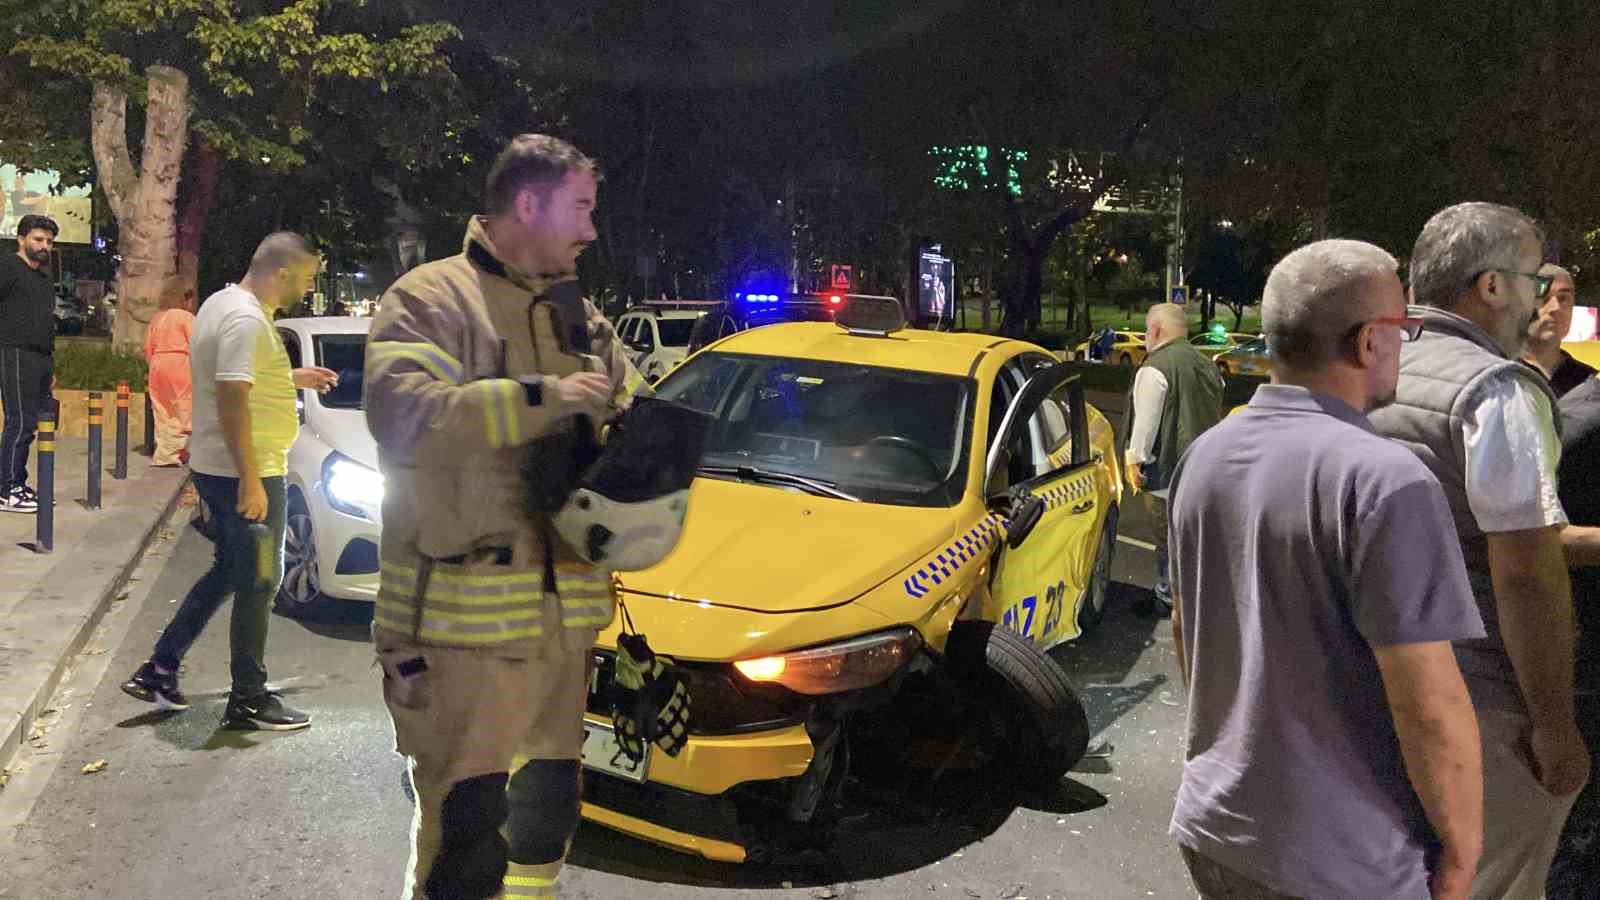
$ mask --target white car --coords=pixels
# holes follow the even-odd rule
[[[379,544],[383,479],[378,469],[376,444],[367,427],[362,407],[364,350],[371,319],[342,317],[286,318],[276,323],[293,367],[321,366],[339,373],[339,386],[325,394],[310,390],[300,390],[301,428],[289,455],[287,482],[288,503],[285,548],[285,575],[276,600],[276,609],[290,616],[303,613],[329,600],[375,602],[379,578]]]
[[[704,314],[705,308],[716,304],[686,301],[644,305],[624,312],[615,325],[633,364],[647,381],[654,383],[687,357],[690,339],[695,323]]]

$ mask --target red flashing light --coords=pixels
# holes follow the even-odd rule
[[[832,295],[828,297],[828,302],[830,305],[837,306],[841,304],[843,299],[840,295]]]

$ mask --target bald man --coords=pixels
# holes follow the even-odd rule
[[[1168,552],[1167,498],[1169,482],[1180,458],[1193,440],[1222,419],[1223,379],[1212,361],[1188,342],[1187,319],[1183,306],[1167,303],[1150,308],[1146,320],[1147,357],[1134,378],[1124,431],[1128,436],[1125,458],[1128,482],[1140,492],[1155,526],[1156,574],[1150,611],[1159,616],[1171,615],[1171,599]]]

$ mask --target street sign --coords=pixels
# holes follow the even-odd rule
[[[1171,287],[1169,302],[1182,305],[1187,304],[1189,288],[1185,285],[1180,285]]]

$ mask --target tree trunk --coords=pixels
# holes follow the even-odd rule
[[[120,230],[125,234],[131,230],[139,183],[139,174],[132,162],[127,143],[126,95],[118,88],[96,82],[91,103],[91,141],[98,179]]]
[[[177,243],[177,280],[176,289],[163,298],[163,307],[181,305],[184,297],[192,292],[198,294],[198,264],[208,215],[214,202],[220,167],[220,156],[208,142],[201,140],[198,144],[192,187],[188,190],[182,217],[178,222]]]
[[[141,153],[139,186],[131,231],[124,231],[123,262],[118,278],[119,306],[112,343],[123,348],[141,347],[147,326],[176,277],[176,193],[187,141],[187,127],[190,111],[187,76],[171,67],[153,66],[147,70],[148,90],[145,137]]]

